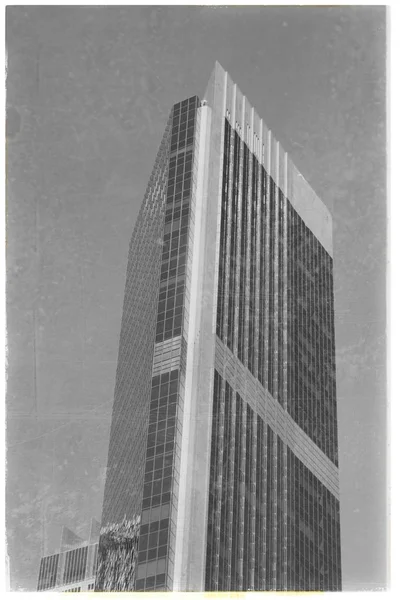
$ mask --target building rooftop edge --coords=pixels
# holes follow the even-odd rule
[[[290,165],[291,177],[299,196],[303,215],[308,212],[310,213],[318,211],[323,214],[323,220],[332,228],[332,213],[308,181],[300,171],[293,161],[290,154],[286,151],[267,124],[238,86],[233,80],[228,71],[223,68],[220,62],[216,60],[211,74],[207,83],[205,93],[203,97],[209,104],[213,104],[215,89],[215,84],[226,78],[227,84],[235,88],[235,94],[243,99],[243,104],[249,108],[252,113],[253,119],[260,122],[265,132],[269,134],[271,139],[271,144],[279,145],[279,151],[280,155],[286,157],[287,164]],[[333,255],[333,239],[328,240],[325,235],[323,244],[330,254]],[[295,209],[299,208],[296,204],[295,198],[288,194],[288,198]],[[303,201],[305,192],[309,200],[307,203]],[[274,180],[274,174],[270,173]],[[309,211],[306,205],[309,204]]]
[[[290,154],[287,152],[281,143],[276,137],[273,132],[268,126],[266,122],[259,114],[255,108],[251,103],[246,95],[242,92],[240,88],[233,80],[228,71],[224,69],[220,62],[216,60],[212,74],[210,80],[213,74],[213,73],[219,70],[224,74],[226,74],[228,78],[237,89],[243,97],[248,101],[249,105],[253,108],[254,112],[259,120],[262,121],[267,130],[271,133],[271,137],[279,144],[283,153],[287,155],[291,163],[293,170],[305,181],[307,185],[313,193],[320,201],[323,204],[330,216],[333,216],[330,210],[316,192],[309,182],[300,171],[293,161]]]

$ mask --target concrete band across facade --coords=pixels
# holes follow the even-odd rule
[[[240,591],[245,590],[341,590],[340,521],[336,394],[331,216],[229,76],[217,62],[202,102],[196,95],[173,106],[130,245],[112,421],[96,583],[96,590]]]
[[[246,400],[255,413],[259,414],[264,421],[268,423],[273,430],[294,453],[337,499],[339,499],[339,486],[338,469],[305,433],[275,399],[261,385],[249,372],[217,338],[215,363],[216,369],[231,386],[236,391]]]

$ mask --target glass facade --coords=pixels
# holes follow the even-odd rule
[[[193,212],[192,189],[196,180],[194,173],[198,98],[193,97],[173,107],[156,163],[133,235],[129,254],[109,452],[101,531],[96,591],[161,590],[171,588],[176,521],[181,432],[186,363],[188,292],[192,239]]]
[[[328,253],[306,225],[271,177],[226,120],[223,168],[219,276],[216,331],[219,337],[279,403],[284,404],[284,363],[287,362],[287,406],[289,414],[325,454],[337,465],[337,431],[333,294],[333,262]],[[239,179],[243,182],[239,207],[237,191]],[[235,322],[235,300],[237,296],[239,300],[238,318]],[[284,349],[284,333],[285,329],[289,340]],[[288,309],[284,310],[285,291],[288,299]],[[252,184],[248,183],[250,163]],[[287,274],[284,268],[285,256],[287,260]],[[257,216],[261,225],[257,230]],[[289,356],[285,362],[285,350]]]
[[[288,386],[288,410],[292,417],[325,454],[338,466],[338,456],[335,363],[334,319],[333,300],[333,263],[332,259],[293,208],[288,203]]]
[[[162,255],[163,234],[168,177],[168,163],[171,140],[172,118],[171,113],[132,237],[129,249],[126,281],[113,408],[99,550],[99,564],[96,582],[96,591],[126,591],[134,589],[134,577],[137,554],[140,515],[144,478],[144,468],[146,453],[146,443],[156,320],[156,313]]]
[[[165,366],[166,372],[153,376],[146,452],[145,481],[143,493],[136,590],[171,590],[172,586],[179,482],[179,472],[186,363],[188,296],[192,250],[194,212],[193,188],[195,184],[194,169],[198,98],[193,97],[174,106],[173,111],[171,144],[169,161],[163,246],[157,316],[156,344],[161,345],[170,339],[179,337],[180,351],[179,369],[168,370],[168,361]]]
[[[301,218],[275,181],[225,118],[224,129],[216,331],[220,340],[260,383],[336,467],[338,463],[335,370],[332,258]],[[341,590],[339,502],[270,426],[216,370],[214,384],[206,569],[206,591],[256,590]]]
[[[271,510],[272,487],[268,478],[272,472],[272,431],[241,397],[239,393],[235,393],[219,373],[215,371],[213,407],[213,425],[211,455],[207,547],[205,583],[206,590],[220,590],[224,591],[256,589],[261,590],[272,589],[272,572],[269,568],[271,547],[268,543],[273,526],[273,514]]]
[[[293,590],[320,590],[341,591],[341,570],[339,502],[288,448],[287,454],[288,458],[288,532],[287,537],[288,559],[288,571],[287,588]]]
[[[229,384],[215,370],[213,410],[205,589],[209,591],[276,590],[313,591],[322,590],[337,591],[341,590],[339,501],[297,457],[275,432],[264,422]]]
[[[182,400],[179,393],[179,371],[176,370],[153,378],[152,387],[145,470],[145,481],[143,494],[136,590],[165,588],[167,572],[168,544],[176,524],[174,519],[176,503],[176,495],[173,488],[176,487],[176,465],[174,461],[174,450],[176,439],[177,417],[177,406]]]

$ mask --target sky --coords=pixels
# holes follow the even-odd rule
[[[171,106],[190,95],[202,95],[216,60],[227,70],[331,212],[333,222],[343,586],[345,590],[383,589],[387,578],[386,383],[386,148],[385,7],[314,7],[64,6],[8,6],[6,20],[7,83],[7,324],[8,346],[7,399],[7,530],[12,590],[36,590],[40,556],[58,551],[63,524],[86,537],[92,516],[100,519],[104,485],[128,245]]]

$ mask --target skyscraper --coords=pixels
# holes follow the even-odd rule
[[[130,245],[120,341],[96,584],[98,590],[341,590],[341,572],[331,216],[230,77],[217,62],[202,102],[196,96],[173,106]]]

